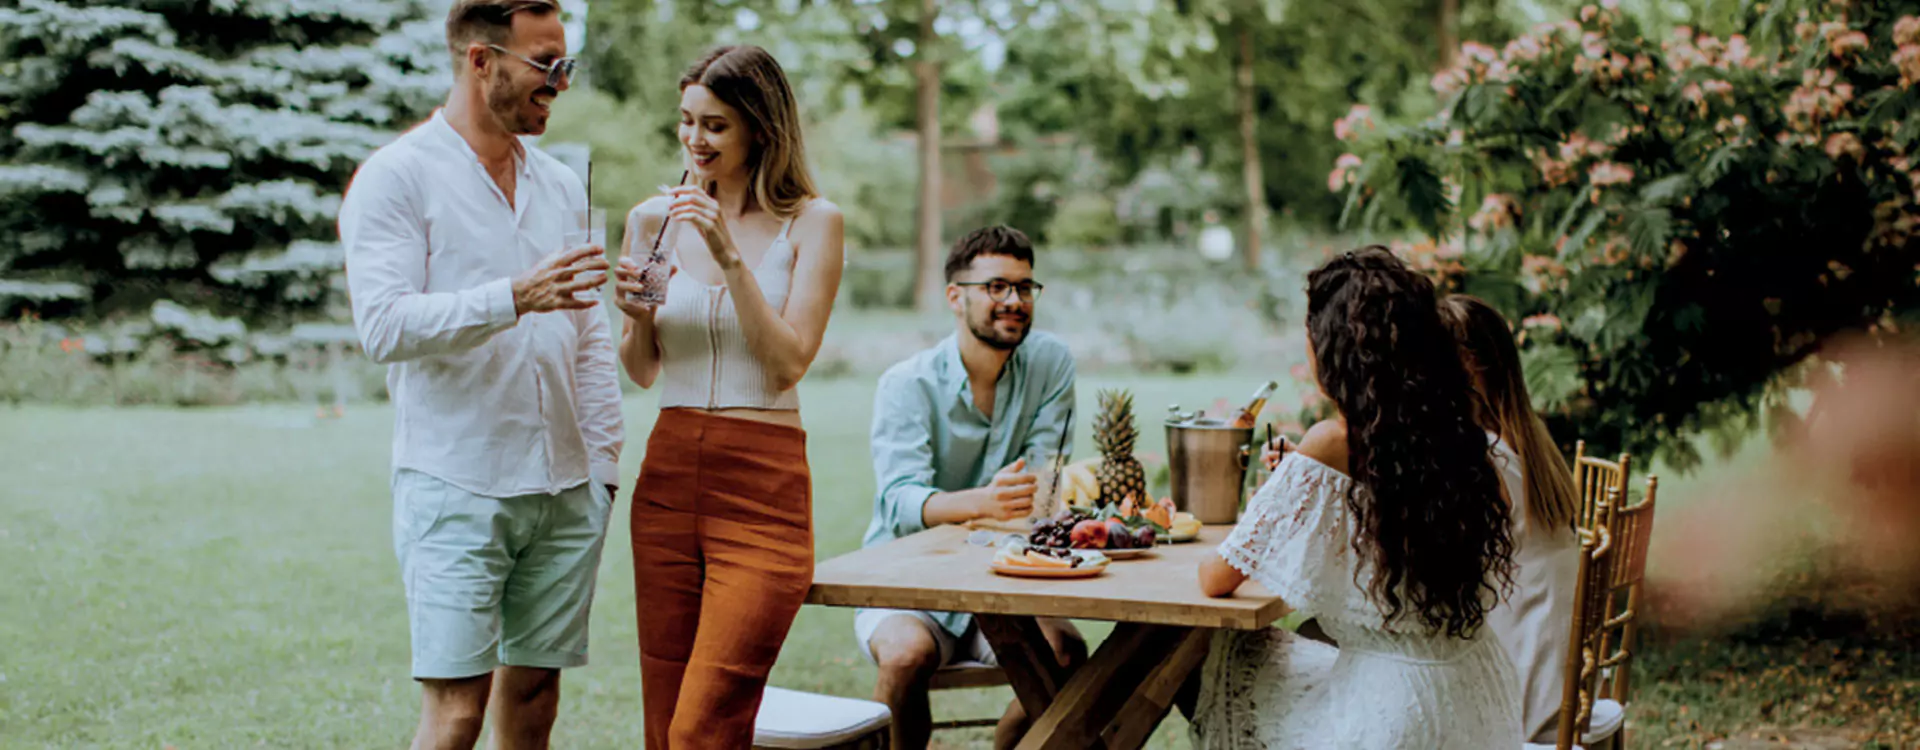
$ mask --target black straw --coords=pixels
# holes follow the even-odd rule
[[[652,251],[657,254],[660,244],[668,225],[671,222],[670,215],[663,221],[662,226],[653,243]],[[684,185],[690,173],[690,170],[683,170],[683,174],[679,180],[679,185]]]
[[[1073,416],[1073,409],[1070,404],[1062,428],[1059,444],[1055,454],[1052,458],[1051,486],[1048,497],[1057,501],[1057,493],[1060,480],[1060,470],[1065,454],[1066,447],[1071,431]]]

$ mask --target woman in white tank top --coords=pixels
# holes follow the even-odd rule
[[[682,79],[680,136],[693,180],[635,208],[629,216],[626,251],[616,274],[616,303],[627,316],[620,354],[627,373],[643,388],[659,388],[662,412],[649,439],[633,498],[631,525],[647,749],[747,748],[766,679],[812,580],[811,478],[795,389],[819,350],[843,268],[843,220],[838,208],[818,197],[807,170],[796,103],[780,64],[758,46],[721,47],[694,64]],[[629,296],[641,292],[640,267],[629,258],[648,256],[656,236],[673,264],[665,302],[656,309]]]

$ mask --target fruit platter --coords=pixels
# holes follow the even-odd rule
[[[1150,554],[1156,544],[1191,539],[1199,533],[1199,522],[1190,515],[1176,512],[1170,498],[1164,498],[1150,505],[1136,503],[1130,496],[1119,503],[1097,508],[1070,506],[1053,517],[1036,522],[1028,538],[1030,548],[1050,550],[1098,550],[1110,559],[1123,560]]]
[[[1089,578],[1103,574],[1110,559],[1098,550],[1059,548],[1034,548],[1022,539],[1012,538],[1000,547],[992,560],[991,569],[996,573],[1008,576],[1038,578]]]

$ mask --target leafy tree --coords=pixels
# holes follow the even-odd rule
[[[1769,414],[1788,419],[1787,390],[1833,334],[1853,330],[1887,333],[1912,325],[1920,298],[1920,250],[1913,241],[1920,174],[1910,156],[1920,131],[1920,2],[1864,3],[1788,0],[1749,7],[1729,25],[1742,32],[1720,37],[1684,27],[1658,38],[1608,3],[1581,8],[1579,20],[1541,26],[1498,49],[1467,42],[1456,66],[1432,82],[1448,101],[1440,116],[1410,126],[1351,130],[1352,153],[1342,157],[1329,181],[1345,195],[1349,222],[1372,230],[1412,227],[1430,239],[1401,249],[1452,287],[1489,299],[1517,321],[1532,390],[1563,439],[1583,438],[1599,452],[1652,453],[1684,467],[1698,458],[1692,437],[1702,432],[1726,438],[1747,432]]]
[[[1094,145],[1099,157],[1113,163],[1113,178],[1123,183],[1196,157],[1205,169],[1239,186],[1242,251],[1258,239],[1266,208],[1307,226],[1332,226],[1342,203],[1316,186],[1324,183],[1325,167],[1342,150],[1332,127],[1357,103],[1367,104],[1375,119],[1432,113],[1438,104],[1424,84],[1436,69],[1437,49],[1433,42],[1437,12],[1430,1],[1372,0],[1350,3],[1293,3],[1247,0],[1155,4],[1133,16],[1105,6],[1130,5],[1116,1],[1082,4],[1078,22],[1024,29],[1009,40],[1008,67],[1023,77],[1021,85],[1002,85],[1008,118],[1041,133],[1074,133]],[[1502,3],[1468,4],[1457,21],[1468,33],[1499,38],[1516,32]]]
[[[18,0],[0,8],[0,205],[0,306],[9,317],[28,307],[49,315],[145,313],[160,299],[252,321],[279,321],[325,311],[342,257],[333,242],[338,197],[359,160],[428,110],[447,85],[447,62],[440,27],[417,0],[279,0],[270,2],[141,0],[108,4],[58,0]]]

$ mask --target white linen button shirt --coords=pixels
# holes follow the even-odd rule
[[[509,279],[560,250],[574,213],[586,206],[585,190],[571,168],[535,149],[522,147],[514,200],[510,203],[465,141],[437,110],[431,118],[375,153],[357,170],[338,215],[353,317],[362,344],[371,359],[389,365],[388,386],[396,413],[392,468],[417,470],[475,494],[502,498],[538,493],[555,494],[590,480],[616,486],[623,435],[617,360],[604,307],[516,316]]]

